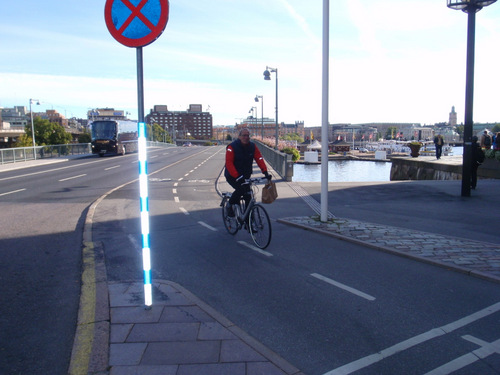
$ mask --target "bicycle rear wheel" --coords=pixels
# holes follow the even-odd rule
[[[232,217],[228,216],[228,208],[230,207],[229,200],[228,198],[225,198],[222,205],[222,214],[224,225],[226,229],[230,234],[235,235],[238,230],[238,225],[237,220],[235,216]]]
[[[271,240],[272,231],[270,219],[265,209],[261,206],[257,204],[253,206],[250,212],[249,217],[249,221],[250,233],[252,238],[254,242],[258,247],[262,249],[266,248],[269,244]]]

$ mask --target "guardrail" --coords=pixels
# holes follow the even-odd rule
[[[0,164],[23,162],[30,160],[43,159],[68,156],[73,155],[92,154],[90,143],[82,143],[80,144],[75,144],[53,145],[29,147],[20,147],[16,148],[0,149]]]
[[[255,139],[251,141],[256,143],[263,156],[266,161],[281,177],[287,181],[292,181],[293,173],[293,166],[292,155],[281,152],[269,147],[261,142]]]

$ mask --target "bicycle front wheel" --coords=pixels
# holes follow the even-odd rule
[[[228,209],[230,206],[229,201],[230,200],[226,198],[223,202],[222,207],[222,214],[224,225],[226,229],[230,234],[235,235],[238,230],[238,225],[236,217],[233,215],[231,218],[228,214]]]
[[[249,221],[250,233],[255,245],[262,249],[266,248],[269,244],[271,240],[272,231],[270,219],[266,211],[262,206],[258,205],[254,205],[251,210],[249,216]]]

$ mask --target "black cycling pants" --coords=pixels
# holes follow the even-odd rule
[[[237,180],[231,177],[226,177],[227,182],[236,190],[233,192],[229,201],[230,204],[238,204],[240,203],[240,199],[243,197],[247,207],[251,199],[250,190],[250,185],[248,184],[241,185],[235,181]]]

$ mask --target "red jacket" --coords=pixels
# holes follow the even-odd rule
[[[266,165],[258,147],[252,142],[247,146],[244,146],[239,139],[226,147],[226,160],[225,164],[226,170],[226,174],[228,174],[235,179],[242,175],[246,178],[250,178],[253,161],[254,159],[263,173],[267,171]],[[253,147],[253,160],[249,157],[245,159],[244,151],[246,147],[250,147],[250,151]]]

